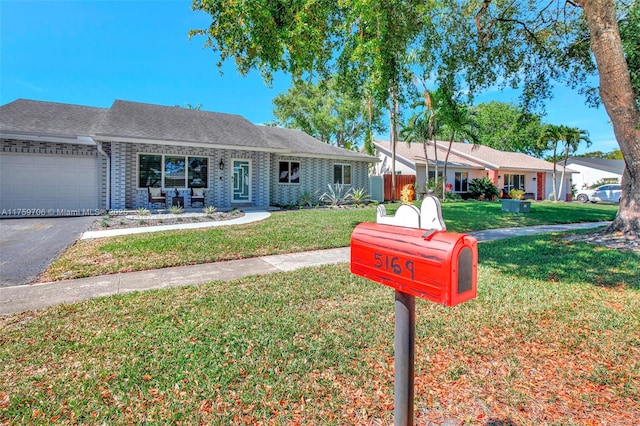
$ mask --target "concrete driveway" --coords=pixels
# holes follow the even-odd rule
[[[76,217],[38,218],[4,219],[0,220],[0,287],[7,287],[28,284],[34,280],[68,247],[80,238],[81,234],[98,218],[94,216]]]

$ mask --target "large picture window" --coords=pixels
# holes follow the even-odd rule
[[[457,192],[468,192],[468,172],[455,172],[454,177],[455,181],[454,186],[454,191]]]
[[[209,159],[206,157],[192,157],[172,155],[163,155],[139,154],[138,159],[138,188],[152,187],[175,188],[208,188],[208,163]]]
[[[351,185],[351,165],[347,164],[334,164],[334,184],[340,184]]]
[[[279,183],[289,183],[296,184],[300,182],[300,163],[298,162],[281,161],[279,164]]]
[[[516,189],[525,190],[525,174],[505,174],[503,182],[504,183],[504,187],[507,193],[512,189]]]

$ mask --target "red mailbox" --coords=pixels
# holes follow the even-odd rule
[[[476,297],[478,255],[476,239],[469,235],[372,223],[362,223],[356,227],[351,237],[351,272],[374,281],[394,288],[402,292],[448,306],[453,306]]]

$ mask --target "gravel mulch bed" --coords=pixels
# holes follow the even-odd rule
[[[231,212],[216,212],[211,214],[207,214],[203,212],[187,212],[179,214],[163,213],[154,213],[146,215],[138,215],[136,211],[132,212],[120,214],[112,214],[99,217],[88,229],[90,231],[113,229],[167,225],[190,223],[207,222],[222,221],[234,219],[244,216],[244,212],[236,210]]]

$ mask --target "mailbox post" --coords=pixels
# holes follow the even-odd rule
[[[395,289],[395,336],[394,425],[399,426],[413,426],[415,314],[415,296],[448,306],[453,306],[476,297],[478,256],[476,239],[468,235],[447,232],[442,219],[439,201],[434,197],[426,197],[420,211],[412,206],[402,206],[395,215],[402,220],[396,225],[392,216],[383,216],[384,223],[362,223],[356,227],[351,237],[351,272]],[[402,223],[418,224],[418,228],[402,226]],[[413,213],[420,215],[417,219],[412,217]],[[426,229],[419,225],[429,223]]]

